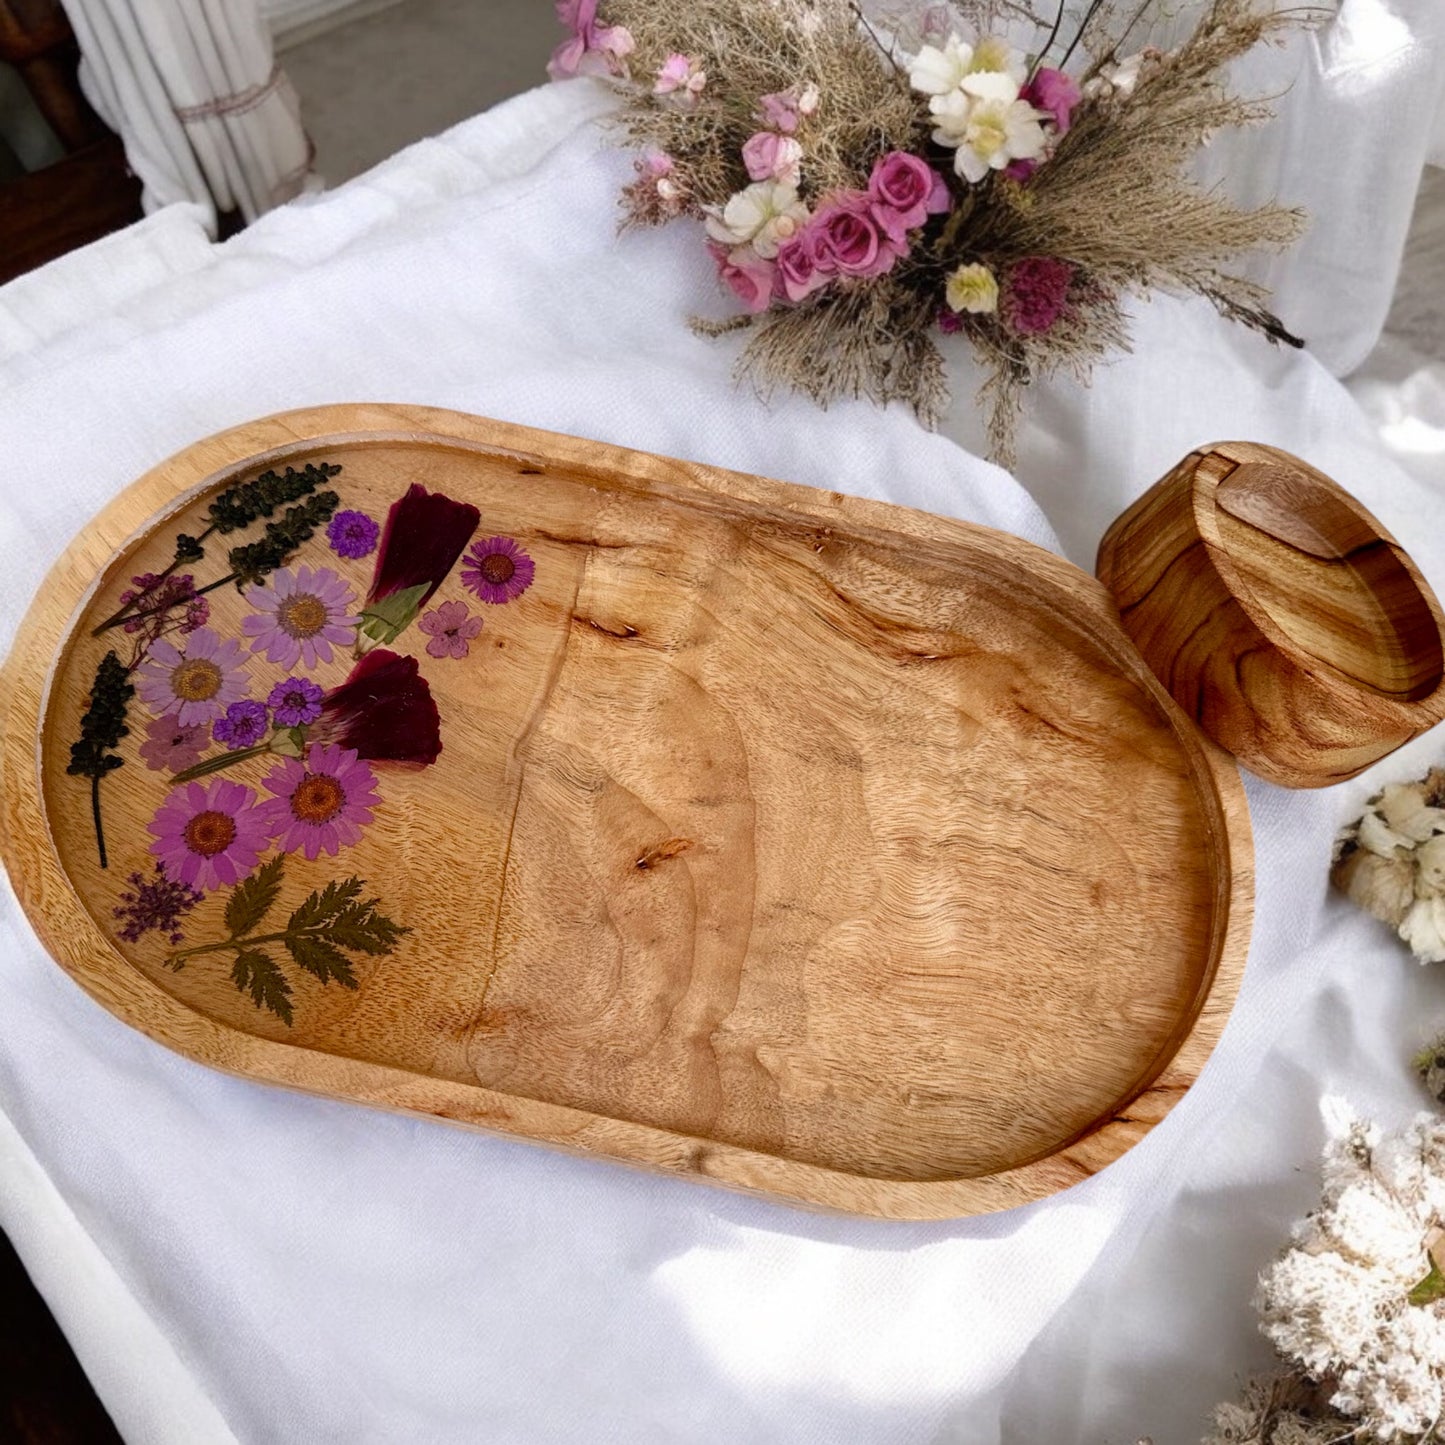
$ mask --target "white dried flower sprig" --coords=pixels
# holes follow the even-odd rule
[[[1435,1440],[1445,1412],[1445,1119],[1423,1114],[1408,1128],[1388,1135],[1333,1108],[1332,1135],[1324,1155],[1324,1191],[1321,1207],[1296,1226],[1294,1245],[1262,1275],[1256,1302],[1264,1333],[1289,1362],[1330,1389],[1329,1404],[1356,1425],[1359,1439],[1395,1442]]]
[[[1360,819],[1342,831],[1336,842],[1330,880],[1363,909],[1394,927],[1421,963],[1445,962],[1445,770],[1435,769],[1422,781],[1391,785],[1371,799]]]

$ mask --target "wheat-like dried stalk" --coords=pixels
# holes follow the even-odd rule
[[[1267,292],[1228,269],[1250,250],[1288,246],[1303,229],[1303,214],[1274,204],[1247,210],[1190,180],[1186,167],[1214,131],[1259,123],[1271,114],[1268,103],[1231,94],[1224,78],[1229,63],[1306,18],[1303,12],[1276,13],[1265,0],[1211,0],[1185,40],[1170,53],[1148,52],[1132,94],[1106,83],[1123,45],[1148,19],[1158,0],[1094,1],[1071,37],[1064,34],[1063,10],[1044,0],[1043,11],[1020,0],[960,0],[955,12],[985,31],[991,26],[1034,26],[1038,59],[1080,51],[1090,88],[1051,155],[1024,185],[992,172],[982,184],[958,189],[952,214],[929,224],[893,271],[868,281],[844,281],[795,305],[736,322],[754,328],[738,368],[766,396],[780,385],[802,391],[823,405],[841,396],[905,402],[933,426],[948,399],[944,362],[935,338],[945,279],[958,265],[983,261],[1001,278],[1025,258],[1057,258],[1073,269],[1068,308],[1044,334],[1019,335],[1001,315],[961,316],[958,323],[988,375],[979,399],[989,408],[991,454],[1008,463],[1025,385],[1064,370],[1086,382],[1094,363],[1128,344],[1123,295],[1159,289],[1208,298],[1223,314],[1277,340],[1298,343],[1266,309]],[[852,0],[604,0],[607,22],[627,27],[635,43],[629,62],[637,80],[619,121],[630,143],[666,152],[682,199],[664,213],[634,202],[630,220],[649,223],[720,207],[749,183],[741,148],[759,128],[758,97],[814,84],[822,99],[815,113],[800,118],[796,134],[805,154],[799,193],[810,208],[837,191],[863,188],[875,160],[894,150],[912,152],[946,172],[952,156],[933,143],[926,99],[912,91],[891,37],[907,33],[908,18],[880,10],[876,29]],[[690,56],[709,76],[700,102],[686,109],[650,94],[650,78],[674,52]]]

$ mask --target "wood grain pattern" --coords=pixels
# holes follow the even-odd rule
[[[1406,553],[1362,506],[1323,474],[1289,453],[1250,443],[1221,443],[1192,454],[1117,520],[1101,543],[1096,571],[1118,600],[1124,627],[1177,701],[1213,739],[1259,776],[1288,787],[1322,787],[1352,777],[1445,717],[1444,622],[1438,602]]]
[[[187,1056],[261,1080],[457,1121],[821,1206],[902,1218],[943,1217],[1018,1205],[1092,1175],[1156,1124],[1199,1073],[1233,1002],[1247,946],[1252,886],[1247,815],[1234,766],[1188,724],[1126,640],[1104,588],[1062,560],[1008,535],[920,513],[428,408],[354,405],[288,413],[201,441],[130,487],[70,548],[39,595],[6,669],[3,850],[23,906],[58,961],[109,1009]],[[64,775],[66,748],[102,645],[87,635],[130,575],[165,560],[178,521],[219,487],[271,464],[340,461],[343,504],[378,514],[413,480],[481,507],[484,529],[519,538],[537,562],[537,582],[515,605],[492,609],[468,659],[429,659],[414,628],[396,644],[417,654],[441,710],[444,751],[434,767],[384,778],[376,821],[340,861],[288,862],[287,904],[339,871],[362,873],[412,932],[393,956],[368,962],[355,993],[299,980],[294,1028],[256,1011],[215,968],[163,969],[160,947],[116,939],[109,910],[163,791],[154,772],[127,765],[105,781],[114,868],[97,867],[84,781]],[[235,630],[246,606],[228,589],[212,594],[218,630]],[[197,908],[187,937],[213,937],[220,897]]]

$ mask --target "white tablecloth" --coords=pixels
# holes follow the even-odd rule
[[[1249,781],[1259,878],[1254,947],[1233,1019],[1198,1085],[1141,1145],[1098,1177],[1036,1206],[985,1218],[912,1226],[830,1217],[223,1077],[174,1056],[112,1019],[43,954],[7,889],[0,906],[0,1215],[128,1440],[181,1445],[504,1442],[968,1442],[1023,1445],[1195,1440],[1207,1407],[1268,1356],[1248,1309],[1254,1276],[1316,1193],[1320,1093],[1341,1091],[1390,1122],[1418,1106],[1404,1056],[1445,1013],[1441,974],[1416,969],[1378,926],[1326,892],[1331,835],[1380,779],[1420,771],[1445,745],[1427,737],[1351,785],[1303,795]],[[176,210],[0,295],[0,647],[66,541],[128,480],[190,441],[243,419],[304,404],[369,399],[433,403],[911,504],[992,524],[1066,551],[1086,566],[1106,520],[1195,444],[1243,436],[1298,450],[1341,479],[1405,540],[1437,587],[1445,587],[1445,478],[1413,480],[1386,457],[1374,429],[1320,362],[1227,329],[1206,306],[1162,299],[1140,309],[1136,354],[1101,372],[1093,391],[1041,390],[1016,481],[896,409],[756,402],[729,384],[736,342],[696,339],[685,317],[726,308],[685,232],[615,236],[613,195],[629,169],[588,122],[606,101],[587,83],[533,93],[408,152],[341,191],[286,207],[220,248],[204,245],[195,216]],[[1428,132],[1442,51],[1420,20],[1409,59],[1351,77],[1377,143],[1390,95]],[[964,367],[950,434],[976,435]]]

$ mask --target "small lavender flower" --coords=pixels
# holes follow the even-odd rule
[[[216,741],[224,743],[233,751],[254,746],[265,736],[269,724],[267,709],[264,704],[250,700],[242,700],[229,705],[223,718],[216,720],[213,729],[213,735]]]
[[[277,726],[286,728],[310,725],[320,717],[322,709],[323,688],[305,677],[292,676],[277,684],[269,694],[267,701],[273,711]]]
[[[121,894],[122,905],[113,909],[113,917],[126,923],[117,935],[125,942],[137,942],[146,931],[155,930],[164,934],[172,945],[180,943],[184,935],[179,920],[202,900],[203,895],[184,884],[169,877],[163,864],[158,862],[149,881],[138,870],[129,874],[129,889]]]
[[[328,524],[327,535],[332,550],[340,557],[348,559],[358,559],[368,556],[376,546],[380,530],[379,525],[365,513],[353,509],[337,512]]]

